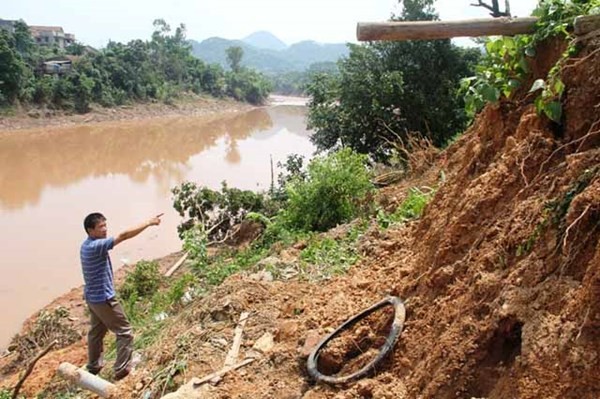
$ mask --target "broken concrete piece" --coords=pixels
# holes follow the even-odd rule
[[[256,341],[252,348],[253,349],[262,353],[265,354],[269,352],[273,349],[274,345],[274,339],[273,334],[267,332]]]

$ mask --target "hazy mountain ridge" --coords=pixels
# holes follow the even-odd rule
[[[242,40],[230,40],[217,37],[213,37],[200,42],[191,40],[193,54],[207,63],[217,63],[227,68],[226,49],[232,46],[240,46],[244,51],[242,65],[256,69],[262,72],[272,72],[305,71],[312,63],[323,62],[335,62],[341,57],[348,55],[349,51],[346,44],[322,44],[312,41],[302,41],[285,48],[280,47],[286,44],[268,32],[258,32]],[[255,44],[249,44],[246,39]],[[274,47],[282,48],[277,51]]]
[[[273,50],[277,51],[284,50],[289,46],[285,43],[274,35],[269,32],[265,31],[259,31],[251,34],[243,39],[242,41],[257,48]]]

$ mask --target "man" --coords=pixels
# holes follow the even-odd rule
[[[88,335],[88,359],[87,370],[93,374],[98,374],[102,367],[103,339],[109,329],[116,335],[117,351],[117,358],[114,365],[115,380],[119,380],[127,376],[131,370],[131,360],[133,349],[133,339],[132,330],[121,306],[115,298],[116,294],[114,286],[112,265],[108,252],[115,246],[126,240],[136,236],[149,227],[159,225],[161,221],[161,214],[136,227],[126,230],[115,237],[107,237],[107,226],[106,219],[101,213],[93,213],[84,218],[84,228],[88,236],[81,246],[80,253],[82,270],[85,284],[84,297],[90,312],[91,326]]]

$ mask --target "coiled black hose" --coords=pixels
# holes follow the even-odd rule
[[[314,380],[331,384],[341,384],[364,377],[376,368],[394,346],[402,331],[406,315],[406,311],[403,301],[397,297],[389,297],[383,300],[351,318],[322,340],[313,350],[308,358],[307,363],[308,373]],[[369,363],[359,370],[351,374],[337,377],[325,375],[318,371],[317,365],[320,351],[325,345],[339,334],[353,326],[357,322],[379,309],[390,304],[394,307],[394,317],[390,332],[386,339],[385,344],[381,347],[377,356]]]

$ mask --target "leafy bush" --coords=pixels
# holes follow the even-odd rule
[[[178,226],[179,233],[182,237],[184,231],[189,229],[198,223],[202,224],[206,236],[211,240],[223,240],[234,225],[241,223],[249,212],[256,212],[271,216],[276,212],[278,206],[264,194],[235,188],[230,188],[223,181],[221,190],[217,191],[204,187],[199,186],[192,182],[185,182],[171,190],[174,195],[173,205],[180,215],[185,218],[184,222]]]
[[[198,224],[183,232],[183,249],[187,251],[192,262],[192,270],[197,271],[202,269],[206,264],[208,259],[207,252],[208,239],[203,224]]]
[[[391,225],[397,223],[402,223],[410,220],[419,218],[422,214],[426,206],[433,197],[435,190],[429,189],[423,190],[415,187],[410,189],[407,197],[397,208],[393,213],[388,214],[381,210],[378,211],[377,218],[379,225],[383,228],[387,228]]]
[[[158,290],[161,279],[161,275],[159,271],[159,266],[157,261],[148,261],[142,260],[137,263],[133,271],[127,274],[125,281],[120,289],[120,293],[123,298],[127,300],[133,297],[137,298],[151,296]]]
[[[373,191],[373,186],[370,181],[370,173],[366,166],[366,156],[358,154],[347,148],[326,156],[314,158],[308,165],[307,174],[305,179],[298,177],[291,180],[286,186],[287,199],[284,210],[281,215],[286,226],[292,229],[308,231],[324,231],[340,223],[347,222],[359,215],[364,209],[365,198]]]
[[[479,51],[475,49],[466,50],[453,45],[449,40],[430,41],[382,42],[365,45],[350,45],[350,55],[338,63],[339,75],[316,74],[306,90],[312,97],[309,105],[308,124],[316,131],[312,138],[318,149],[323,150],[347,146],[360,153],[368,154],[379,161],[386,160],[390,154],[390,143],[397,139],[396,134],[403,139],[411,132],[417,131],[427,136],[435,145],[440,146],[447,140],[448,136],[464,129],[467,122],[462,98],[456,95],[461,79],[472,74],[474,65],[479,57]],[[436,15],[431,8],[432,0],[403,0],[404,11],[398,20],[410,20],[437,19]]]
[[[536,80],[529,92],[537,92],[541,90],[535,101],[536,108],[539,114],[544,114],[553,121],[559,123],[562,118],[561,96],[566,88],[560,79],[560,68],[566,59],[575,53],[576,49],[573,44],[572,36],[568,29],[576,16],[594,13],[600,13],[600,0],[575,0],[571,1],[557,0],[541,0],[533,14],[539,18],[536,27],[536,32],[532,35],[518,35],[512,38],[504,37],[493,39],[488,39],[485,44],[486,55],[482,59],[476,70],[476,75],[461,81],[461,91],[465,96],[465,105],[467,113],[472,116],[478,112],[486,103],[495,102],[502,98],[510,98],[517,88],[521,87],[529,74],[528,59],[535,57],[535,50],[538,44],[551,37],[565,37],[570,43],[569,47],[558,62],[550,71],[546,80]]]

